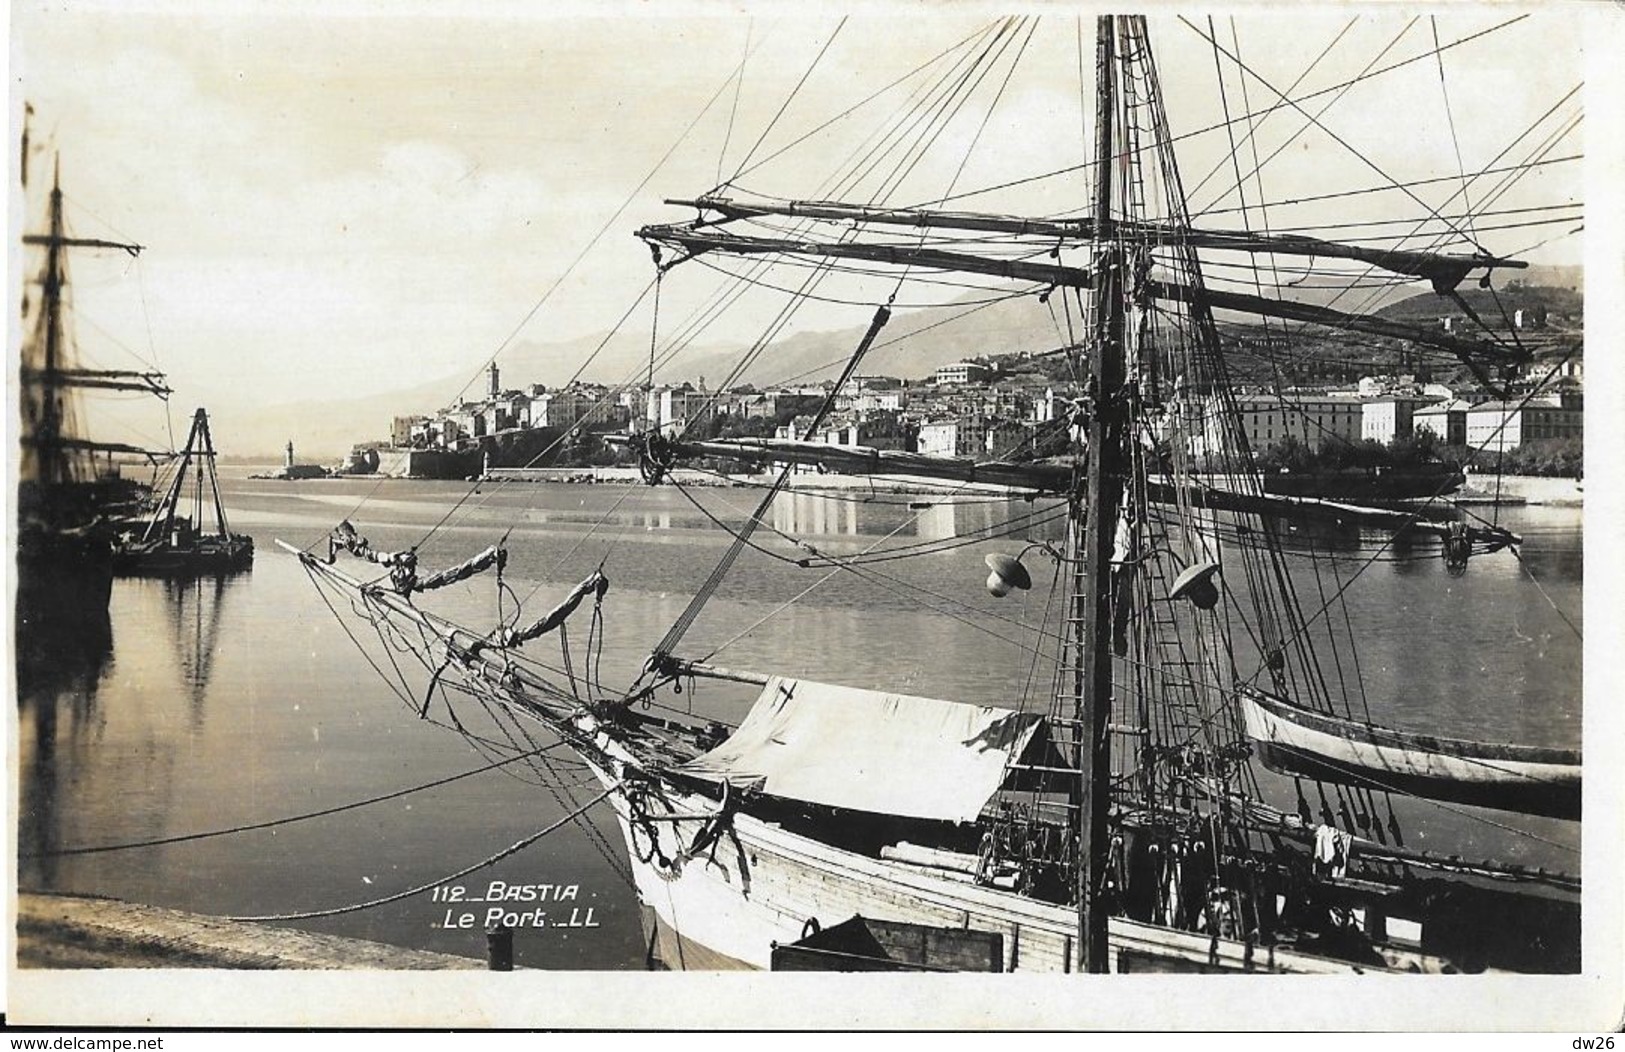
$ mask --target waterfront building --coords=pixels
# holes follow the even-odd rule
[[[594,385],[572,385],[567,388],[545,392],[532,400],[528,426],[553,428],[562,431],[578,427],[585,429],[607,429],[625,425],[629,420],[630,411],[622,401],[610,397],[607,389]]]
[[[1451,400],[1417,408],[1413,414],[1413,429],[1415,433],[1430,432],[1447,445],[1459,446],[1466,444],[1466,417],[1469,403],[1458,400]]]
[[[1032,429],[1020,421],[989,417],[981,414],[967,414],[927,421],[920,425],[917,440],[917,451],[922,454],[949,457],[972,457],[980,459],[1008,459],[1031,443]]]
[[[1236,395],[1237,420],[1244,431],[1249,448],[1259,451],[1290,436],[1315,449],[1328,441],[1354,443],[1361,441],[1363,428],[1363,403],[1355,392],[1302,392],[1289,390],[1281,393],[1256,393]],[[1226,415],[1218,405],[1209,404],[1200,417],[1206,422],[1204,432],[1193,444],[1193,452],[1224,448],[1224,438],[1216,432]]]
[[[1391,395],[1364,402],[1361,407],[1362,439],[1387,445],[1398,439],[1409,438],[1414,434],[1416,412],[1432,404],[1432,400],[1424,397],[1404,395]]]
[[[1583,436],[1583,410],[1558,404],[1506,402],[1495,401],[1474,406],[1465,413],[1465,437],[1467,446],[1486,452],[1502,452],[1530,442]]]
[[[391,443],[397,447],[407,447],[415,445],[431,419],[424,415],[406,415],[393,417],[390,435]]]

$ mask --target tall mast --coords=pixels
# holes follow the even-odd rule
[[[1078,816],[1079,850],[1078,881],[1080,970],[1099,973],[1108,971],[1107,915],[1100,897],[1108,860],[1108,819],[1110,776],[1108,722],[1113,683],[1110,641],[1110,561],[1123,484],[1122,438],[1125,428],[1126,405],[1121,395],[1125,375],[1122,261],[1112,214],[1116,53],[1112,15],[1097,19],[1097,118],[1095,155],[1093,335],[1083,370],[1088,379],[1085,469],[1081,492],[1070,502],[1069,556],[1074,562],[1072,679],[1078,732],[1082,735]]]
[[[24,235],[23,243],[46,247],[45,269],[41,279],[42,295],[38,358],[27,355],[19,376],[26,387],[38,389],[37,404],[24,395],[25,405],[34,405],[35,418],[26,422],[23,474],[47,486],[75,481],[68,450],[145,451],[113,444],[95,443],[64,436],[64,390],[75,387],[143,391],[163,396],[170,393],[159,373],[124,370],[98,370],[64,367],[66,353],[62,301],[67,281],[65,249],[72,247],[113,248],[138,256],[143,246],[95,238],[68,237],[65,225],[58,156],[53,167],[53,182],[49,196],[48,233]]]
[[[61,292],[62,284],[61,255],[64,239],[60,182],[60,158],[54,164],[52,188],[49,197],[49,237],[42,293],[45,321],[41,416],[37,438],[36,456],[40,481],[48,486],[68,481],[66,457],[61,440],[61,386],[59,372],[61,333]]]

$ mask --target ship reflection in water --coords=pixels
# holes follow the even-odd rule
[[[109,604],[85,603],[67,616],[68,604],[18,599],[17,672],[22,777],[19,813],[20,886],[50,888],[58,883],[62,848],[83,844],[75,811],[86,805],[118,813],[120,793],[104,796],[98,788],[107,771],[96,753],[108,743],[108,714],[102,708],[111,678],[166,693],[170,684],[187,703],[186,725],[193,734],[202,728],[219,630],[228,608],[234,577],[225,575],[175,580],[151,579],[121,583]],[[174,758],[165,741],[168,729],[163,721],[149,728],[144,756],[160,763],[143,763],[143,780],[161,801],[165,796],[163,770]],[[136,646],[115,652],[113,628],[114,610]],[[65,570],[54,575],[52,583],[71,593]],[[139,813],[130,809],[124,817],[139,820]]]
[[[190,725],[194,731],[201,728],[220,626],[225,618],[233,575],[216,575],[185,580],[161,582],[174,638],[179,680],[185,685],[189,703]]]
[[[41,853],[39,859],[21,861],[20,884],[29,886],[31,876],[46,886],[54,882],[56,865],[47,853],[60,848],[57,819],[58,743],[72,752],[95,720],[96,689],[112,654],[111,622],[105,600],[74,605],[69,594],[78,591],[70,581],[57,581],[58,594],[33,594],[20,588],[16,616],[16,670],[19,712],[20,786],[18,835],[20,854]]]

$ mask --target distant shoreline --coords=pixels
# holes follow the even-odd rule
[[[1584,480],[1558,477],[1468,474],[1465,486],[1447,498],[1458,504],[1485,504],[1492,503],[1582,507],[1584,503]],[[1009,495],[1019,498],[1027,494],[998,484],[933,482],[897,476],[850,475],[809,471],[792,475],[786,487],[793,490],[843,492],[858,490],[889,494],[950,495]],[[620,485],[643,484],[638,467],[611,467],[496,468],[484,476],[485,480],[542,484]],[[671,474],[685,485],[699,487],[766,485],[770,475],[728,475],[678,468]],[[381,475],[335,475],[322,479],[302,479],[293,481],[327,482],[358,480],[414,482],[441,481],[466,483],[470,480],[430,480]],[[272,472],[282,465],[269,461],[243,461],[228,466]],[[286,481],[250,474],[245,476],[263,481]]]
[[[1027,492],[996,484],[933,482],[904,477],[808,472],[792,474],[786,486],[791,490],[840,492],[863,491],[878,493],[948,496],[960,495],[1025,497]],[[1474,474],[1461,489],[1447,498],[1453,502],[1471,504],[1492,503],[1579,507],[1584,505],[1583,480],[1534,476],[1501,476]],[[538,484],[613,485],[643,484],[642,476],[636,467],[576,467],[572,468],[497,468],[483,477],[484,481]],[[771,475],[727,475],[676,468],[671,475],[689,487],[766,486]],[[375,476],[334,476],[338,479],[379,478]],[[402,478],[397,481],[434,481]]]

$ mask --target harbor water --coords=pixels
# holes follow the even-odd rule
[[[740,523],[760,498],[749,488],[542,484],[487,485],[347,479],[294,482],[248,479],[246,467],[222,479],[233,530],[253,534],[259,551],[252,572],[217,580],[115,580],[104,634],[91,625],[83,640],[35,641],[63,656],[19,692],[21,888],[108,896],[207,914],[282,918],[277,924],[453,954],[483,956],[488,920],[516,926],[516,963],[525,968],[642,969],[646,951],[619,833],[602,807],[493,864],[451,877],[556,822],[599,792],[589,773],[537,726],[451,690],[430,689],[434,668],[315,582],[273,539],[323,552],[328,530],[346,518],[380,550],[418,546],[421,568],[434,571],[502,541],[511,553],[501,583],[485,574],[422,601],[478,628],[541,615],[600,565],[612,582],[597,623],[587,603],[568,625],[568,661],[556,635],[528,644],[527,652],[604,696],[626,687],[730,541],[712,520]],[[896,494],[862,489],[784,494],[755,541],[774,555],[747,550],[679,649],[722,665],[987,704],[1046,708],[1047,673],[1033,673],[1032,633],[1044,620],[1053,563],[1033,552],[1034,590],[996,601],[983,590],[984,555],[1061,535],[1054,502]],[[1337,578],[1297,589],[1308,611],[1343,587],[1361,649],[1335,657],[1341,674],[1359,673],[1374,721],[1449,736],[1577,748],[1581,743],[1582,514],[1579,508],[1473,508],[1526,536],[1520,552],[1475,557],[1464,577],[1448,577],[1434,545],[1388,545],[1359,531],[1320,532],[1304,543],[1336,558]],[[1396,802],[1408,847],[1580,872],[1580,824],[1460,807],[1443,810]],[[705,683],[657,696],[656,705],[737,722],[751,701],[751,689]],[[539,756],[355,808],[346,806],[458,775],[531,749]],[[1291,783],[1265,775],[1260,788],[1290,809]],[[818,556],[868,553],[852,570],[820,565]],[[437,889],[368,908],[348,909],[425,885]],[[931,557],[878,560],[872,553],[906,547]],[[109,852],[80,849],[168,841]]]

